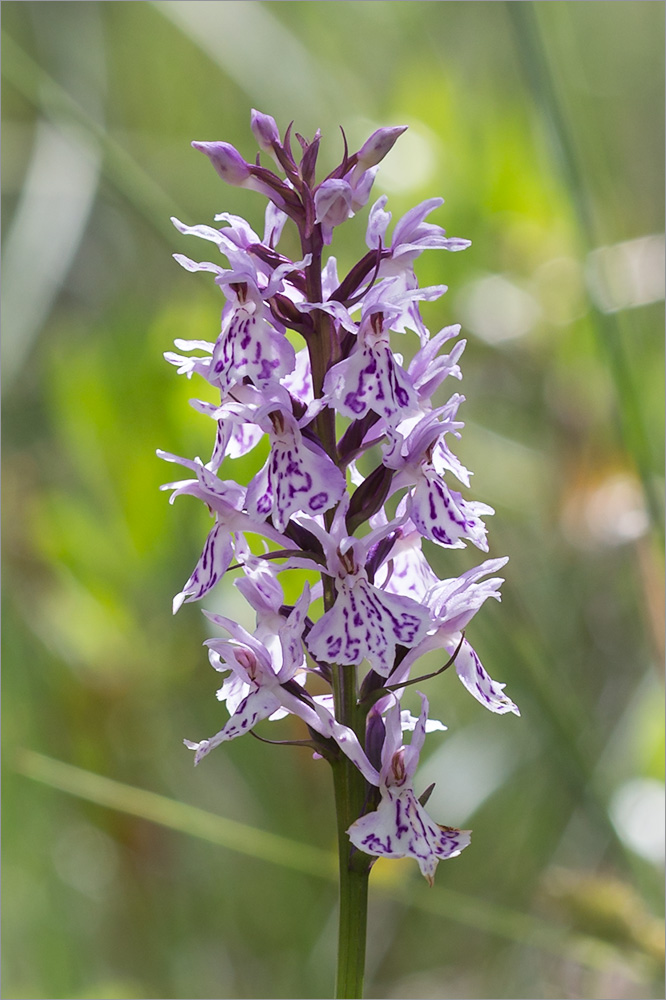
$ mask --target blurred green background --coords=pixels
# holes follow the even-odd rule
[[[438,781],[429,809],[439,821],[473,828],[472,847],[441,867],[430,891],[412,863],[377,864],[372,881],[367,996],[388,998],[663,998],[663,566],[660,523],[663,443],[663,4],[654,2],[33,2],[4,1],[3,7],[4,745],[4,985],[6,998],[283,998],[331,996],[335,953],[334,818],[329,774],[305,751],[240,740],[215,752],[195,771],[181,740],[215,733],[225,715],[213,696],[217,684],[201,645],[207,630],[198,605],[186,605],[173,620],[169,608],[200,553],[208,515],[187,498],[170,507],[157,486],[175,476],[154,454],[157,447],[193,457],[211,448],[211,423],[186,404],[199,391],[161,359],[175,337],[214,339],[221,301],[207,277],[183,273],[169,255],[207,253],[171,227],[169,216],[207,224],[221,210],[244,215],[261,231],[264,201],[256,194],[225,187],[189,140],[227,139],[252,159],[251,106],[310,136],[321,127],[323,166],[339,158],[343,124],[353,150],[379,125],[410,125],[379,172],[374,196],[386,192],[395,219],[425,197],[446,197],[434,220],[474,242],[466,253],[423,256],[421,283],[445,281],[451,291],[425,314],[431,329],[459,321],[469,341],[463,360],[466,428],[457,453],[475,472],[470,497],[492,503],[491,556],[509,554],[503,604],[485,608],[467,631],[485,664],[522,708],[522,719],[486,714],[449,672],[427,687],[433,712],[450,730],[430,737],[417,782]],[[364,252],[365,212],[341,230],[343,265]],[[478,553],[437,551],[441,573],[454,576],[478,560]],[[234,588],[223,585],[206,606],[246,616]]]

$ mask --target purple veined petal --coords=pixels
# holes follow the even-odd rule
[[[234,309],[227,327],[223,329],[213,351],[209,380],[220,387],[224,394],[236,383],[241,382],[245,376],[249,377],[257,387],[264,388],[292,370],[295,365],[295,350],[283,334],[278,333],[267,321],[240,305]]]
[[[359,419],[371,410],[393,425],[418,408],[418,398],[406,372],[397,364],[389,346],[380,343],[375,346],[359,343],[349,357],[332,366],[326,376],[324,383],[325,397],[338,412],[353,419]]]
[[[475,546],[483,551],[489,550],[486,538],[487,530],[477,514],[494,512],[487,505],[464,501],[459,493],[450,489],[432,468],[423,467],[414,490],[408,500],[408,509],[409,515],[420,533],[425,537],[444,547],[451,548],[464,547],[463,538],[470,540]]]
[[[246,507],[250,516],[260,519],[265,520],[271,512],[273,507],[273,492],[269,478],[268,461],[252,479],[248,487],[246,497]]]
[[[462,484],[469,488],[470,482],[471,471],[466,468],[449,448],[443,436],[437,440],[434,446],[432,454],[432,465],[438,475],[442,476],[448,471],[452,473]]]
[[[255,425],[244,423],[245,424],[235,423],[228,445],[227,456],[233,459],[243,456],[251,451],[259,442],[263,436],[261,429]]]
[[[496,682],[490,677],[481,663],[477,654],[468,641],[464,639],[455,661],[455,667],[457,675],[470,694],[486,708],[493,713],[500,714],[512,713],[520,717],[520,712],[518,708],[508,696],[503,693],[505,684]],[[460,640],[459,634],[458,637],[447,638],[443,646],[452,654],[457,647]]]
[[[295,423],[283,413],[284,429],[279,435],[272,435],[271,453],[265,466],[250,484],[246,500],[248,508],[258,515],[266,516],[272,512],[273,523],[278,530],[283,530],[292,514],[303,511],[311,515],[321,514],[337,503],[345,492],[346,484],[344,476],[328,456],[302,437]]]
[[[470,843],[470,831],[463,831],[435,824],[418,801],[411,787],[407,786],[400,789],[382,788],[382,796],[378,809],[361,817],[347,831],[352,843],[365,853],[392,858],[413,857],[418,863],[422,873],[429,883],[433,884],[436,867],[440,860],[455,857]]]
[[[184,603],[195,601],[204,596],[219,580],[227,570],[233,557],[233,547],[230,533],[224,524],[217,521],[207,536],[201,556],[191,575],[180,593],[173,598],[173,613],[175,614]]]
[[[326,454],[308,450],[304,442],[299,446],[293,443],[274,442],[269,463],[269,475],[274,496],[273,522],[278,530],[284,530],[291,514],[301,511],[317,515],[329,509],[339,500],[346,487],[344,477]]]
[[[365,658],[376,672],[386,677],[393,666],[396,645],[414,646],[423,638],[430,624],[429,612],[409,598],[385,593],[359,577],[350,585],[348,578],[338,584],[338,594],[334,606],[320,618],[308,635],[307,644],[315,659],[320,661],[347,665],[360,664]]]
[[[260,721],[267,718],[277,710],[281,708],[280,700],[275,693],[265,687],[261,686],[250,692],[238,706],[235,712],[223,728],[214,736],[196,743],[188,740],[183,741],[188,748],[195,751],[195,765],[213,749],[222,743],[236,738],[249,732]]]

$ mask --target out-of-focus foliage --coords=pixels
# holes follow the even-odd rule
[[[158,488],[173,472],[153,456],[158,447],[189,456],[209,447],[210,427],[186,402],[196,390],[160,359],[175,337],[214,338],[220,304],[206,279],[182,273],[169,254],[196,252],[167,221],[210,222],[217,211],[240,213],[259,225],[264,202],[251,192],[225,188],[189,140],[226,139],[253,156],[248,114],[253,106],[308,135],[321,127],[325,163],[339,156],[342,124],[353,149],[379,124],[410,125],[377,176],[395,219],[420,199],[445,196],[437,221],[474,243],[464,254],[424,257],[421,282],[447,282],[451,292],[425,315],[431,328],[461,321],[466,336],[462,460],[476,470],[471,495],[495,506],[490,555],[509,555],[503,605],[485,609],[469,630],[483,661],[523,709],[522,719],[489,716],[448,673],[428,688],[432,711],[450,730],[430,737],[419,780],[438,783],[428,809],[443,822],[473,827],[472,848],[440,868],[433,891],[421,885],[414,865],[378,864],[372,882],[367,996],[430,998],[536,997],[641,998],[660,996],[663,839],[662,556],[654,511],[661,507],[663,270],[663,4],[648,2],[547,3],[443,2],[5,2],[3,6],[4,704],[4,996],[9,998],[330,997],[335,949],[335,882],[267,859],[250,835],[243,853],[198,838],[187,805],[330,852],[335,844],[332,792],[326,767],[303,751],[241,739],[217,751],[195,771],[181,738],[199,738],[220,728],[215,678],[199,645],[207,631],[198,607],[187,604],[173,620],[169,604],[197,561],[207,519],[186,497],[170,507]],[[84,782],[74,797],[22,747],[120,782],[116,809]],[[122,784],[160,793],[159,815],[128,806]],[[364,216],[343,228],[343,264],[363,250]],[[475,553],[438,551],[440,570],[454,576],[471,564]],[[233,586],[224,584],[207,606],[245,616]]]

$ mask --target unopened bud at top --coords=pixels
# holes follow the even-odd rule
[[[208,142],[192,141],[191,146],[207,155],[219,176],[226,182],[232,185],[241,186],[251,177],[250,167],[237,150],[231,144],[224,142]]]
[[[378,164],[389,152],[400,135],[406,130],[408,126],[397,126],[395,127],[383,127],[374,132],[366,141],[358,152],[357,165],[363,169],[367,169]]]
[[[280,137],[276,122],[271,116],[252,109],[251,114],[251,129],[257,141],[259,148],[265,152],[271,153],[273,149],[273,145],[280,142]]]

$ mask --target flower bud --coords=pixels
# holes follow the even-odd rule
[[[237,150],[231,144],[224,142],[208,142],[192,141],[191,146],[207,155],[219,176],[229,184],[242,187],[251,175],[250,167]]]
[[[408,126],[398,126],[380,128],[369,137],[358,152],[358,165],[363,169],[367,169],[379,163],[387,154],[393,146],[399,136],[406,130]]]
[[[280,139],[279,132],[275,120],[270,116],[252,109],[251,114],[251,129],[256,139],[260,149],[268,153],[272,153],[274,144],[280,144]]]

